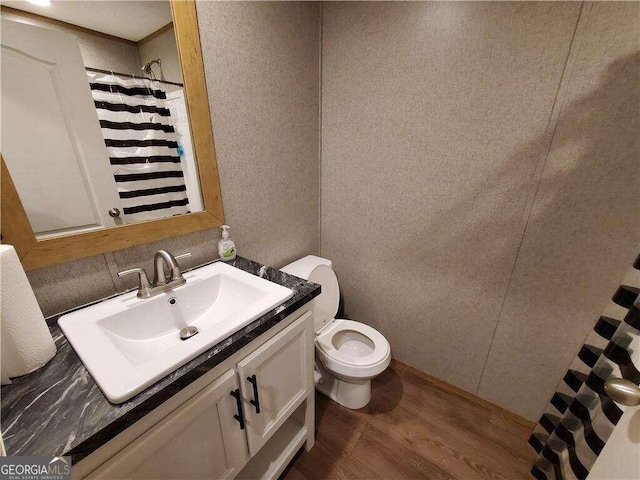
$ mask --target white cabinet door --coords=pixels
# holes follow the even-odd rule
[[[251,455],[255,455],[262,446],[277,430],[294,410],[302,403],[313,388],[313,328],[311,312],[307,312],[292,324],[240,362],[237,366],[244,403],[247,439]]]
[[[112,479],[225,479],[235,477],[247,461],[247,448],[244,430],[240,428],[237,403],[231,392],[239,394],[237,374],[233,369],[228,371],[181,406],[175,411],[89,476],[89,478]]]

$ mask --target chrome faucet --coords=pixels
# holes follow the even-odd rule
[[[164,250],[160,250],[154,254],[154,275],[153,286],[161,286],[173,282],[179,282],[180,285],[186,282],[180,271],[180,268],[174,256],[170,253]],[[165,270],[165,266],[169,268],[170,274],[169,276]]]
[[[154,254],[154,277],[153,282],[149,281],[146,271],[142,268],[138,267],[118,272],[119,277],[135,273],[139,275],[139,284],[137,297],[142,298],[149,298],[171,290],[187,282],[182,274],[176,259],[185,258],[191,256],[191,253],[186,253],[175,257],[169,252],[164,250],[160,250]],[[168,274],[164,267],[168,267]]]

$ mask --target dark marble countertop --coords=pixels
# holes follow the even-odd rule
[[[58,350],[55,357],[42,368],[28,375],[12,379],[13,384],[2,387],[0,413],[3,439],[8,456],[31,455],[48,456],[71,455],[74,463],[78,462],[174,395],[318,295],[320,286],[238,256],[230,265],[292,289],[294,293],[293,297],[176,370],[157,383],[122,404],[114,405],[107,400],[57,325],[57,316],[51,318],[50,328]]]

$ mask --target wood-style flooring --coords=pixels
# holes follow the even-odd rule
[[[366,408],[356,411],[347,409],[316,392],[316,443],[310,452],[303,452],[297,457],[283,476],[284,480],[349,479],[530,479],[529,471],[534,459],[534,452],[526,443],[533,424],[497,407],[470,396],[397,362],[393,362],[389,368],[372,382],[372,400]]]

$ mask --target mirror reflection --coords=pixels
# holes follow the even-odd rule
[[[181,66],[175,39],[169,1],[101,1],[53,2],[47,6],[21,1],[2,1],[2,56],[1,151],[35,234],[40,239],[201,211],[203,207],[184,96]]]

